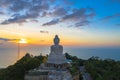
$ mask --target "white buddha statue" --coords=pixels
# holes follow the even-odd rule
[[[56,54],[62,54],[63,52],[63,47],[60,45],[59,44],[60,39],[59,39],[57,35],[56,35],[54,39],[54,45],[51,46],[51,52],[49,53],[54,54],[58,55]]]
[[[50,54],[49,54],[47,63],[60,64],[66,63],[66,59],[63,53],[63,47],[60,45],[59,44],[60,40],[58,36],[59,35],[55,35],[55,38],[53,39],[54,43],[55,44],[50,47]]]

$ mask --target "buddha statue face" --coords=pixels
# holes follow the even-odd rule
[[[55,35],[54,42],[55,45],[58,45],[60,40],[59,39],[58,35]]]

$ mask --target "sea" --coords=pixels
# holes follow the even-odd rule
[[[64,53],[68,53],[73,56],[77,56],[79,58],[84,59],[88,59],[92,57],[92,56],[99,57],[101,59],[112,59],[118,61],[116,60],[120,60],[120,47],[80,47],[76,46],[78,47],[68,46],[64,46]],[[18,47],[13,47],[9,48],[11,47],[4,48],[0,47],[0,68],[4,68],[10,65],[13,65],[18,59]],[[26,53],[30,53],[31,55],[36,56],[41,55],[39,54],[45,55],[50,53],[50,47],[48,46],[36,46],[30,45],[32,46],[23,46],[19,48],[20,52],[19,58],[23,57]]]

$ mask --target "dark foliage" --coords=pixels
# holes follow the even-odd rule
[[[93,79],[94,80],[120,80],[120,74],[119,76],[120,72],[120,61],[116,61],[109,59],[101,60],[97,57],[91,57],[91,58],[85,61],[85,66],[87,70],[91,75]]]
[[[2,69],[0,71],[0,80],[24,80],[24,76],[27,71],[35,68],[40,67],[38,66],[42,63],[44,56],[37,56],[35,57],[31,56],[28,52],[27,54],[13,65],[6,67],[8,68]]]

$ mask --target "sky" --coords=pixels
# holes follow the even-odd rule
[[[65,45],[74,46],[120,46],[120,7],[120,0],[0,0],[0,47],[2,47],[14,44],[15,44],[17,40],[24,39],[29,43],[27,44],[42,45],[51,45],[53,42],[54,35],[58,34],[61,40],[61,44]]]

